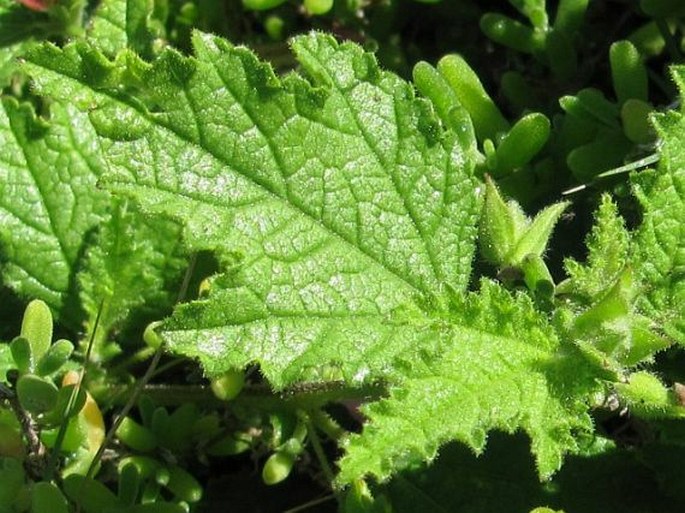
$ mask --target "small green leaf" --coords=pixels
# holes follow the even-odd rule
[[[550,121],[545,115],[538,113],[531,113],[521,118],[509,131],[500,142],[496,149],[497,170],[499,174],[516,170],[529,162],[542,148],[547,142],[550,132]]]
[[[437,69],[456,94],[458,100],[470,114],[476,134],[479,140],[496,139],[498,134],[509,130],[509,124],[485,90],[478,76],[460,55],[449,55],[444,57],[438,62]]]
[[[59,488],[54,483],[43,481],[34,484],[31,490],[31,513],[68,513],[69,509],[66,499]]]
[[[30,374],[26,374],[21,376],[17,382],[17,394],[19,401],[23,408],[32,413],[37,414],[44,413],[54,408],[57,402],[58,393],[58,389],[52,382],[38,376]]]
[[[533,254],[528,254],[521,260],[520,267],[523,273],[525,283],[528,287],[537,297],[551,300],[554,290],[555,285],[551,275],[541,256]]]
[[[507,16],[496,13],[487,13],[480,19],[480,27],[486,36],[498,43],[518,51],[526,53],[533,53],[542,48],[542,40],[539,36],[532,28],[521,23]]]
[[[157,438],[151,430],[141,425],[129,417],[126,417],[121,423],[117,430],[117,436],[124,444],[133,449],[140,452],[149,452],[155,449],[158,445]]]
[[[564,111],[576,117],[587,120],[600,123],[609,128],[619,128],[618,121],[619,110],[618,106],[607,100],[602,92],[596,89],[591,88],[587,88],[580,91],[574,96],[564,96],[560,98],[559,102]]]
[[[239,370],[230,370],[211,380],[211,388],[216,397],[223,401],[229,401],[238,396],[245,383],[245,376],[243,371]]]
[[[628,139],[637,144],[647,144],[654,141],[656,135],[649,119],[650,114],[655,110],[651,104],[631,98],[625,101],[621,109],[621,117],[624,133]]]
[[[579,30],[582,24],[590,0],[560,0],[557,7],[555,18],[553,25],[555,30],[558,30],[570,35]]]
[[[577,73],[578,69],[578,56],[573,44],[573,39],[563,32],[555,28],[548,33],[545,42],[545,50],[550,67],[557,81],[563,83],[572,80]]]
[[[587,263],[584,265],[572,259],[567,259],[564,264],[570,279],[559,285],[558,292],[576,294],[591,300],[607,288],[607,284],[613,284],[629,259],[630,237],[624,225],[624,221],[618,214],[617,207],[608,194],[602,194],[599,207],[595,213],[595,223],[586,241],[588,249]]]
[[[518,264],[528,255],[542,256],[545,250],[554,227],[564,211],[571,204],[567,202],[560,202],[547,207],[537,214],[525,231],[519,238],[511,252],[507,258],[508,263],[513,264]]]
[[[324,14],[328,12],[333,8],[334,0],[304,0],[304,6],[307,11],[311,14],[316,15],[320,15]]]
[[[262,472],[262,479],[265,484],[270,485],[274,485],[280,483],[288,477],[291,471],[295,461],[295,457],[287,453],[279,452],[275,452],[268,458],[263,467]]]
[[[618,383],[614,385],[617,391],[627,402],[631,410],[635,415],[647,418],[665,418],[672,417],[685,418],[685,408],[679,405],[671,391],[667,389],[657,377],[645,371],[640,371],[632,374],[628,379],[628,383]]]
[[[106,510],[116,508],[122,506],[115,494],[99,481],[76,474],[70,474],[64,481],[63,489],[68,498],[80,507],[86,513],[101,513]]]
[[[31,345],[25,337],[16,337],[10,344],[9,346],[14,363],[19,372],[23,374],[34,371],[35,363],[33,358]]]
[[[190,503],[194,503],[200,501],[203,495],[203,490],[202,485],[198,482],[196,478],[183,468],[177,465],[169,465],[169,480],[166,486],[178,499]]]
[[[86,327],[92,331],[97,318],[97,336],[94,341],[93,354],[94,359],[103,358],[106,351],[107,336],[113,329],[120,328],[133,312],[159,317],[169,310],[175,301],[182,272],[186,266],[186,260],[180,246],[181,228],[170,220],[158,218],[152,219],[143,215],[124,201],[115,201],[109,219],[101,225],[88,248],[84,251],[83,264],[77,276],[80,287],[80,298],[87,316]]]
[[[610,48],[610,60],[613,84],[619,106],[622,106],[627,100],[632,99],[644,102],[648,101],[648,83],[647,70],[642,62],[640,54],[633,44],[628,40],[614,42]]]
[[[127,464],[119,467],[118,491],[117,495],[122,504],[129,506],[134,505],[138,497],[141,484],[141,476],[136,465],[130,462]]]
[[[52,314],[46,303],[40,300],[33,300],[27,306],[24,314],[21,331],[21,338],[25,339],[29,342],[31,349],[31,359],[35,362],[39,361],[47,351],[52,343],[53,321]]]
[[[519,235],[518,228],[511,210],[511,206],[505,203],[491,178],[486,177],[486,189],[482,216],[479,225],[479,236],[478,241],[481,253],[484,259],[495,266],[504,266],[507,262],[507,257],[516,243]]]
[[[38,363],[36,371],[38,375],[45,376],[51,374],[57,371],[69,360],[74,349],[73,344],[69,341],[64,339],[60,339],[53,344],[43,356]]]

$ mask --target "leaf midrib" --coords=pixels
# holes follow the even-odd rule
[[[403,276],[386,266],[372,255],[325,224],[320,220],[313,217],[299,206],[273,191],[268,185],[261,183],[253,177],[227,163],[210,149],[197,143],[172,127],[163,124],[133,103],[127,103],[118,96],[110,93],[106,90],[98,90],[86,85],[94,95],[104,97],[114,103],[136,112],[151,125],[167,131],[185,144],[192,145],[199,148],[213,159],[224,167],[256,185],[290,209],[305,217],[311,222],[318,225],[326,232],[363,255],[386,272],[419,293],[426,292],[418,285],[413,283]],[[136,183],[135,187],[147,188],[185,197],[193,201],[198,201],[223,210],[229,210],[233,208],[209,200],[203,197],[198,198],[184,192],[170,190],[157,185],[153,186]],[[33,65],[74,83],[80,87],[84,87],[84,83],[69,75],[64,74],[60,71],[32,62]],[[237,105],[244,109],[243,105],[230,94]],[[196,59],[198,63],[205,63]],[[421,241],[425,244],[423,237]],[[260,134],[264,136],[260,129]]]

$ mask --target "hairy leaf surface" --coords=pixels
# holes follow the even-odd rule
[[[643,222],[636,236],[635,264],[647,291],[641,298],[640,305],[648,315],[662,326],[666,333],[685,344],[685,122],[682,113],[671,111],[654,117],[655,125],[662,142],[660,163],[656,172],[641,173],[636,178],[636,193],[643,207]],[[681,93],[685,92],[685,67],[676,67],[672,73]]]
[[[586,300],[590,300],[606,289],[608,284],[613,283],[628,262],[630,237],[624,225],[623,219],[619,216],[615,204],[608,195],[603,195],[599,208],[595,216],[595,224],[587,241],[588,251],[588,257],[585,265],[571,259],[565,260],[565,266],[570,278],[569,285],[569,291],[584,296]]]
[[[115,201],[109,218],[102,224],[85,251],[78,277],[81,303],[88,316],[88,329],[94,329],[94,321],[98,318],[98,335],[95,339],[97,349],[110,330],[128,318],[132,311],[141,316],[148,311],[163,315],[168,312],[176,299],[179,279],[186,263],[180,248],[180,227],[169,219],[149,218],[142,215],[126,201]]]
[[[524,429],[530,436],[540,475],[547,478],[560,467],[563,454],[577,449],[576,441],[571,435],[572,431],[591,430],[592,424],[582,400],[595,386],[592,374],[577,355],[557,351],[560,344],[552,327],[534,309],[527,296],[514,297],[493,283],[485,281],[478,295],[470,295],[454,304],[451,317],[435,331],[442,341],[438,357],[431,353],[405,361],[401,367],[406,380],[391,389],[391,397],[369,405],[363,411],[370,418],[362,435],[352,435],[347,444],[347,453],[341,461],[340,483],[346,483],[368,472],[384,480],[397,469],[437,456],[438,447],[448,440],[460,440],[480,452],[485,445],[487,432],[493,428],[509,432]]]

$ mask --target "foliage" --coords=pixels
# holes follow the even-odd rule
[[[675,64],[682,60],[684,19],[679,2],[633,1],[620,32],[591,55],[608,28],[600,20],[604,2],[561,0],[552,14],[542,0],[513,0],[488,13],[475,2],[317,0],[220,2],[108,0],[93,4],[68,1],[0,3],[0,145],[0,265],[7,325],[0,351],[0,512],[90,511],[145,512],[213,511],[251,487],[255,508],[287,509],[285,487],[296,486],[313,508],[351,512],[441,511],[673,510],[683,497],[677,456],[683,452],[685,405],[682,346],[685,342],[684,118],[672,102],[677,90],[685,95],[685,67],[674,65],[666,78],[648,60],[656,56]],[[408,13],[439,17],[479,20],[483,35],[506,50],[504,60],[447,33],[436,46],[403,32]],[[586,503],[581,488],[607,470],[617,482],[646,491],[634,500],[601,489]],[[488,493],[502,480],[513,483],[504,495]],[[244,477],[257,461],[261,477]],[[635,171],[657,161],[656,169]]]

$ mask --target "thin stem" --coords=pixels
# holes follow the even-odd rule
[[[88,478],[93,476],[97,464],[104,452],[106,448],[113,440],[120,425],[136,403],[140,394],[153,375],[164,351],[164,344],[160,344],[154,354],[151,362],[142,378],[138,380],[132,391],[126,403],[108,431],[101,445],[93,458],[86,474]],[[181,302],[185,299],[188,289],[191,277],[196,265],[197,259],[197,255],[193,254],[190,261],[178,294],[177,302]]]
[[[329,501],[336,498],[335,494],[330,494],[323,497],[309,501],[305,503],[284,511],[283,513],[296,513],[310,508]]]
[[[65,437],[68,426],[72,417],[72,413],[78,398],[92,353],[96,335],[104,307],[105,302],[104,298],[100,303],[89,340],[84,358],[83,366],[80,371],[78,380],[70,396],[64,411],[64,418],[60,426],[55,442],[54,446],[51,452],[48,466],[46,470],[45,477],[45,481],[51,481],[57,466],[61,447]]]
[[[21,406],[15,392],[0,382],[0,400],[6,401],[9,405],[20,424],[21,430],[27,442],[28,450],[28,456],[25,463],[25,468],[34,479],[39,479],[41,476],[47,453],[46,449],[39,437],[38,431],[32,418],[28,412]]]
[[[682,55],[678,47],[678,44],[666,21],[662,18],[656,18],[655,21],[657,27],[663,38],[665,42],[666,47],[673,61],[678,62],[682,61]]]
[[[322,468],[322,470],[328,482],[332,484],[335,478],[334,472],[329,462],[322,445],[315,427],[310,418],[306,415],[306,424],[308,429],[308,433],[312,448]]]
[[[584,184],[574,187],[563,192],[562,195],[569,195],[580,191],[599,180],[609,177],[628,172],[651,165],[659,161],[660,155],[656,153],[630,163],[607,171],[606,171],[595,176],[593,180],[586,184]]]
[[[209,408],[219,408],[231,405],[248,407],[267,410],[285,406],[310,411],[331,402],[346,400],[357,400],[361,401],[376,400],[385,394],[385,386],[379,383],[366,385],[361,388],[351,388],[337,382],[337,387],[318,388],[313,386],[305,390],[293,391],[289,389],[280,393],[274,393],[268,385],[256,385],[246,386],[237,397],[229,402],[219,400],[208,386],[188,385],[166,385],[146,384],[141,391],[148,396],[159,406],[172,406],[190,402]],[[129,386],[111,386],[90,390],[98,402],[104,401],[106,397],[110,404],[120,406],[127,403],[132,392],[140,383]]]

